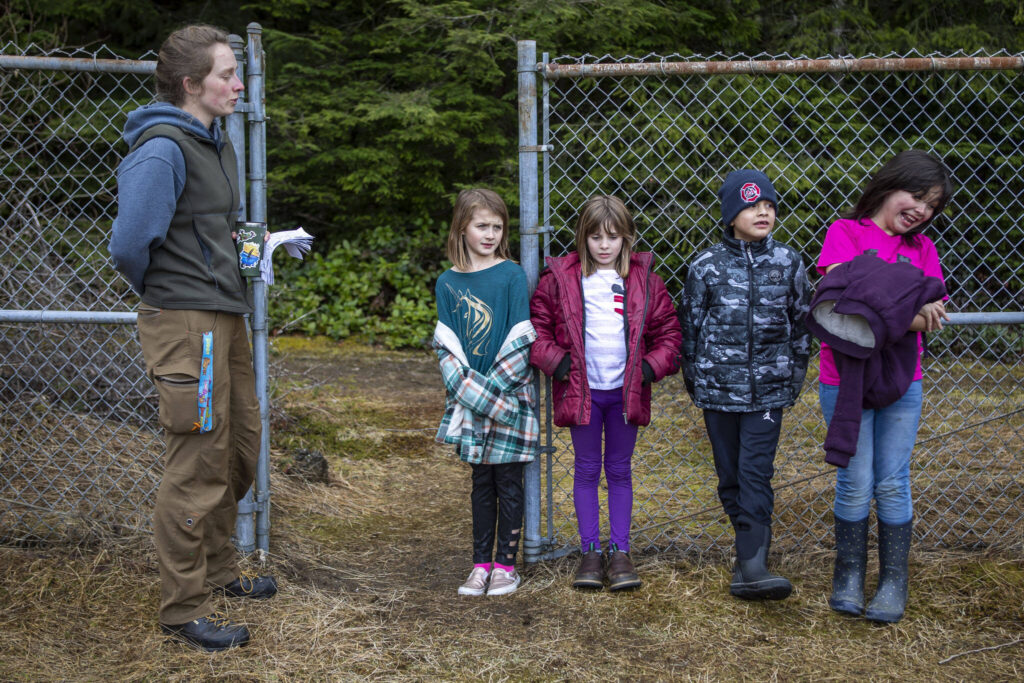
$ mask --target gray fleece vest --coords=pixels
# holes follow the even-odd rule
[[[174,140],[182,151],[186,167],[186,180],[164,242],[151,252],[151,261],[144,277],[145,292],[141,298],[145,303],[158,308],[208,310],[242,314],[252,312],[251,293],[239,270],[237,252],[231,236],[237,217],[239,194],[235,152],[228,140],[219,151],[213,141],[194,136],[173,125],[159,124],[147,129],[134,145],[133,150],[155,137],[165,137]]]

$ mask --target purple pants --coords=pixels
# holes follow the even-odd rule
[[[586,552],[591,542],[600,547],[600,533],[598,488],[603,460],[608,493],[610,541],[628,553],[633,499],[631,471],[631,458],[637,437],[638,427],[625,421],[621,388],[609,390],[591,390],[591,418],[589,424],[571,427],[570,433],[575,453],[573,493],[582,549]],[[604,436],[604,451],[602,459],[602,432]]]

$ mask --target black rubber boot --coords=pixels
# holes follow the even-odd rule
[[[903,617],[908,595],[908,566],[909,550],[912,537],[912,521],[894,526],[879,521],[879,557],[880,573],[877,591],[865,611],[865,617],[871,621],[887,623],[896,623]]]
[[[752,600],[762,599],[779,600],[788,597],[793,589],[791,583],[783,577],[772,574],[766,569],[766,561],[770,544],[771,531],[769,526],[757,524],[741,516],[737,520],[736,546],[737,554],[736,568],[738,572],[734,569],[734,579],[730,585],[730,593],[738,598]],[[737,574],[740,580],[736,581]]]
[[[864,585],[867,557],[867,542],[868,518],[852,523],[835,516],[835,538],[836,552],[831,595],[828,602],[832,610],[845,614],[860,616],[864,609]]]

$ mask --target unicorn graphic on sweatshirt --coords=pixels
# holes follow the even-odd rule
[[[475,356],[487,356],[493,324],[493,311],[489,306],[469,291],[459,291],[448,285],[449,290],[455,301],[453,311],[461,320],[462,338],[466,340],[467,352]]]

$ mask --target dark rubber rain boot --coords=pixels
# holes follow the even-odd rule
[[[740,517],[737,521],[736,543],[738,576],[740,580],[736,582],[737,572],[734,570],[734,579],[730,585],[730,593],[736,597],[749,600],[765,599],[770,600],[779,600],[788,597],[792,590],[792,585],[786,578],[769,573],[766,567],[771,531],[769,526],[761,525]]]
[[[889,525],[879,521],[879,557],[880,573],[877,591],[865,611],[865,617],[871,621],[887,623],[896,623],[903,617],[908,595],[908,566],[909,550],[912,537],[912,521],[899,525]]]
[[[855,522],[849,522],[835,516],[835,537],[836,553],[832,585],[832,593],[828,601],[830,608],[837,612],[859,617],[864,611],[864,585],[867,557],[867,542],[868,518]]]

